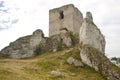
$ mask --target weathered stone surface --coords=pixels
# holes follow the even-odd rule
[[[41,29],[40,31],[39,29],[35,31],[34,30],[33,34],[30,39],[30,46],[34,48],[35,46],[36,48],[36,45],[40,44],[45,45],[46,43],[46,38],[45,38],[43,33]]]
[[[4,48],[0,53],[2,55],[6,57],[15,58],[27,58],[32,57],[36,55],[34,52],[35,49],[37,45],[41,43],[44,44],[45,44],[46,40],[44,37],[42,30],[38,30],[40,29],[36,30],[37,31],[33,32],[33,34],[28,36],[22,37],[11,43],[10,44],[10,45]]]
[[[79,40],[81,40],[79,42],[83,44],[88,44],[93,47],[103,52],[105,52],[105,45],[106,43],[104,37],[101,32],[93,22],[92,20],[92,16],[91,13],[87,13],[86,17],[88,17],[84,19],[81,27],[80,28]]]
[[[67,5],[57,8],[53,9],[49,11],[49,36],[53,36],[54,35],[63,33],[68,30],[73,32],[75,34],[79,34],[79,30],[83,19],[83,16],[81,12],[75,7],[73,6],[75,5],[70,4],[68,5]]]
[[[78,41],[76,37],[73,34],[75,34],[79,35],[80,50],[80,54],[82,61],[82,62],[79,61],[79,60],[72,58],[74,57],[69,57],[67,60],[68,63],[73,65],[77,67],[82,67],[84,66],[82,63],[83,62],[89,66],[93,68],[104,76],[108,80],[120,80],[120,72],[119,68],[112,64],[108,59],[103,53],[105,52],[105,41],[104,37],[101,32],[94,23],[93,20],[92,14],[89,12],[86,13],[86,17],[83,21],[83,17],[81,12],[75,7],[72,4],[57,8],[49,11],[49,26],[50,24],[49,31],[49,38],[44,37],[43,33],[41,30],[37,30],[31,35],[20,38],[13,42],[8,46],[1,51],[0,54],[7,57],[14,58],[27,58],[32,57],[36,55],[37,54],[33,52],[35,51],[37,46],[38,46],[38,55],[40,49],[42,53],[51,51],[55,52],[60,50],[64,48],[68,48],[73,47],[73,45],[78,43]],[[64,74],[60,72],[56,71],[51,71],[51,75],[59,77],[64,77]],[[74,33],[71,35],[71,33],[68,34],[68,32],[70,32]],[[77,74],[72,74],[73,76]]]
[[[106,77],[107,80],[120,80],[120,69],[109,61],[109,59],[104,55],[105,49],[105,39],[101,32],[94,23],[93,21],[92,14],[89,12],[87,12],[86,17],[83,21],[82,26],[80,28],[79,40],[80,46],[80,55],[83,63],[84,63],[93,68],[100,73],[105,77]]]
[[[81,48],[80,56],[82,60],[82,62],[83,62],[89,66],[93,68],[100,73],[105,77],[106,77],[107,80],[120,80],[120,70],[117,66],[113,65],[105,55],[101,52],[95,48],[94,48],[89,45],[83,45],[79,48]]]
[[[35,30],[37,31],[33,32],[33,34],[28,36],[22,37],[11,43],[10,44],[10,45],[3,49],[0,53],[2,55],[6,57],[15,58],[29,58],[34,56],[40,54],[47,52],[54,52],[59,51],[65,48],[68,48],[73,47],[72,37],[68,35],[66,35],[67,33],[68,32],[64,33],[55,35],[48,38],[46,37],[44,37],[44,35],[42,31],[43,30]]]
[[[57,34],[52,36],[48,38],[46,42],[47,42],[45,48],[47,51],[51,51],[55,52],[61,50],[65,48],[70,48],[74,46],[74,43],[72,37],[70,35],[66,35],[70,32],[66,32],[66,33]],[[78,41],[77,39],[75,44],[79,42]],[[73,36],[74,36],[74,35],[73,34]]]
[[[72,58],[74,57],[70,57],[67,59],[67,63],[72,64],[76,67],[83,67],[84,66],[82,62],[79,60]]]
[[[75,59],[73,63],[75,67],[83,67],[84,66],[82,62],[78,60]]]
[[[62,43],[65,44],[66,47],[70,47],[73,46],[71,37],[64,34],[61,34]]]
[[[51,71],[51,73],[50,74],[56,77],[64,77],[65,75],[61,72],[55,71]]]
[[[86,15],[86,19],[89,21],[93,22],[92,12],[91,14],[91,12],[87,12]]]
[[[73,64],[74,60],[74,58],[73,57],[69,57],[67,60],[67,63],[72,64]]]

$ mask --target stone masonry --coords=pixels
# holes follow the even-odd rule
[[[75,34],[79,34],[79,30],[82,23],[83,17],[82,13],[75,7],[73,6],[75,5],[70,4],[69,5],[61,6],[63,7],[53,9],[49,11],[49,36],[50,36],[66,32],[67,31],[71,31]]]

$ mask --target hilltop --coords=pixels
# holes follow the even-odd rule
[[[2,80],[7,80],[9,77],[11,80],[15,80],[19,78],[21,79],[19,80],[34,80],[32,79],[39,80],[69,80],[99,80],[120,80],[120,68],[112,63],[105,55],[105,47],[106,43],[104,35],[102,34],[100,30],[95,24],[93,20],[92,13],[90,12],[86,12],[86,16],[84,19],[82,14],[74,5],[70,4],[66,5],[59,8],[53,9],[49,11],[49,37],[45,37],[43,31],[39,29],[35,31],[34,31],[32,35],[22,37],[12,42],[6,47],[0,51],[0,55],[3,57],[8,58],[12,58],[10,59],[0,59],[1,68],[0,72],[0,76]]]
[[[71,49],[65,50],[57,52],[51,53],[46,53],[35,57],[30,59],[5,59],[7,58],[0,59],[0,80],[81,80],[79,79],[84,80],[88,80],[89,77],[89,80],[105,80],[100,74],[93,69],[86,65],[85,66],[81,68],[82,67],[74,67],[74,66],[67,63],[67,61],[66,61],[69,56],[73,56],[75,58],[80,60],[79,57],[79,50],[78,50],[74,48],[73,50],[73,48]],[[59,71],[65,74],[65,77],[55,77],[50,74],[50,72],[53,70]],[[73,76],[70,74],[74,73],[75,75]]]

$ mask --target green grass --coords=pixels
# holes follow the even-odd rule
[[[67,63],[66,60],[68,57],[73,56],[75,58],[80,60],[79,56],[80,54],[78,49],[74,48],[74,49],[67,50],[51,53],[42,54],[34,58],[28,59],[16,60],[18,59],[0,59],[0,80],[89,80],[87,79],[92,80],[105,80],[101,75],[91,68],[86,65],[82,68],[74,67],[74,66]],[[64,73],[65,77],[59,78],[61,77],[55,77],[50,74],[50,72],[53,70],[59,71],[63,73]],[[73,73],[77,74],[75,76],[71,76],[72,72]]]
[[[112,70],[116,72],[120,73],[120,68],[119,68],[114,64],[112,64]]]
[[[12,73],[13,72],[11,72],[6,69],[0,68],[0,76],[9,75]]]
[[[14,73],[8,69],[7,69],[0,67],[0,80],[29,80],[27,79],[23,76],[22,77],[17,75],[18,74]]]

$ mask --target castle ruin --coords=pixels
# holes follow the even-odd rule
[[[74,6],[73,4],[68,4],[70,5],[61,6],[63,7],[53,9],[49,11],[49,36],[52,36],[58,34],[63,33],[67,31],[71,31],[75,34],[79,34],[80,27],[82,23],[83,19],[83,16],[81,12],[75,7]]]
[[[63,49],[67,49],[72,47],[74,49],[76,48],[80,50],[80,58],[83,63],[93,68],[106,78],[105,80],[120,80],[120,71],[118,71],[119,68],[111,63],[108,58],[104,55],[105,49],[105,45],[106,43],[104,35],[103,35],[98,27],[94,24],[93,19],[91,12],[87,12],[86,15],[87,16],[83,19],[82,13],[75,7],[71,4],[67,5],[66,5],[59,8],[53,9],[49,11],[49,36],[51,37],[44,37],[42,30],[36,30],[33,34],[28,36],[22,37],[11,43],[6,47],[0,51],[0,55],[3,56],[11,58],[29,58],[37,55],[40,54],[48,52],[55,52]],[[66,31],[70,31],[74,33],[72,35],[72,37],[65,34],[64,34]],[[74,34],[80,35],[79,36],[79,43],[77,39],[72,39],[76,37],[76,35],[73,35]],[[79,44],[79,46],[75,47],[74,42],[78,42],[75,44]],[[62,34],[63,35],[58,35],[58,34]],[[76,51],[73,52],[76,53]],[[79,56],[79,55],[75,54],[78,56]],[[72,49],[70,52],[71,53]],[[67,53],[66,51],[65,54]],[[63,57],[62,60],[64,59]]]

